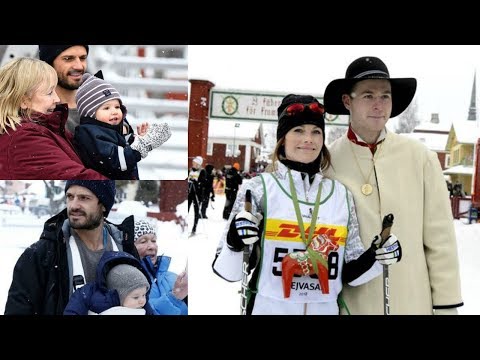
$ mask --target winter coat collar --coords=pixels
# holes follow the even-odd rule
[[[279,161],[276,161],[275,165],[276,167],[275,173],[279,178],[286,179],[288,178],[287,172],[289,168]],[[306,174],[306,178],[309,175],[305,173],[302,173],[296,170],[292,169],[289,170],[294,178],[295,179],[299,177],[303,179],[305,177],[301,174]],[[318,173],[314,175],[314,181],[312,181],[312,185],[318,177],[320,181],[323,177],[324,177],[321,170],[319,169]]]
[[[123,220],[123,222],[119,224],[114,224],[105,219],[104,223],[110,235],[117,244],[122,246],[123,251],[133,254],[138,254],[133,242],[134,224],[134,216],[129,216]],[[41,237],[47,240],[61,241],[65,242],[69,239],[71,234],[69,220],[68,222],[67,208],[47,220],[44,225],[44,230]],[[60,231],[63,231],[63,237],[59,236]],[[133,247],[135,249],[132,253]]]
[[[64,138],[65,131],[65,127],[68,117],[68,108],[67,104],[60,104],[56,107],[55,111],[49,114],[44,114],[35,112],[32,114],[30,119],[26,118],[23,118],[23,122],[27,123],[30,122],[36,123],[42,125],[56,134],[61,134]]]
[[[314,175],[313,179],[310,183],[308,174],[297,171],[296,170],[290,169],[291,174],[295,184],[299,184],[303,183],[302,193],[308,194],[310,191],[310,189],[316,189],[324,177],[321,170],[316,174]],[[287,173],[289,168],[279,161],[276,161],[275,165],[276,167],[275,176],[280,179],[288,182],[288,175]],[[301,196],[300,193],[297,195]]]
[[[157,260],[155,266],[152,262],[151,258],[147,256],[142,259],[142,264],[143,266],[151,275],[154,279],[156,277],[157,273],[160,273],[167,272],[169,268],[171,260],[171,258],[167,256],[162,256],[162,255],[157,257]]]

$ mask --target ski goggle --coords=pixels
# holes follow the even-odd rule
[[[292,104],[286,107],[281,114],[280,118],[284,117],[285,116],[295,116],[303,112],[307,107],[312,113],[316,114],[321,115],[323,116],[325,110],[323,105],[317,102],[313,102],[309,104],[297,103]]]

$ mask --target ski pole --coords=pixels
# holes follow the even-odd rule
[[[384,304],[384,315],[390,315],[389,292],[389,269],[388,265],[383,265],[383,282]],[[393,224],[394,217],[393,214],[389,214],[384,217],[382,224],[382,230],[380,234],[381,240],[379,247],[383,246],[387,239],[390,235]]]
[[[248,271],[250,252],[249,245],[245,245],[243,252],[242,272],[241,295],[241,315],[246,315],[247,301],[248,277]],[[245,211],[250,212],[252,211],[251,195],[251,191],[247,189],[245,197]]]

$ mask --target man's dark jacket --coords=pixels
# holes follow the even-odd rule
[[[67,244],[62,227],[67,217],[67,209],[63,211],[46,221],[40,239],[25,250],[18,260],[14,268],[12,281],[9,291],[4,315],[62,315],[69,300],[70,292],[72,266],[67,260]],[[128,216],[119,226],[104,221],[110,234],[114,233],[121,235],[121,239],[115,239],[119,250],[127,252],[140,259],[134,244],[134,221],[133,216]]]

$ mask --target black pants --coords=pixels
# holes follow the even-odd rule
[[[226,199],[224,208],[223,213],[223,219],[228,220],[229,217],[236,199],[237,193],[237,191],[227,190],[226,191]]]
[[[202,201],[201,210],[202,218],[206,218],[206,211],[208,207],[209,201],[210,199],[208,194]]]
[[[192,228],[192,232],[196,232],[198,221],[200,217],[200,208],[196,194],[194,188],[192,187],[188,195],[188,213],[191,205],[193,201],[194,209],[194,223]]]

